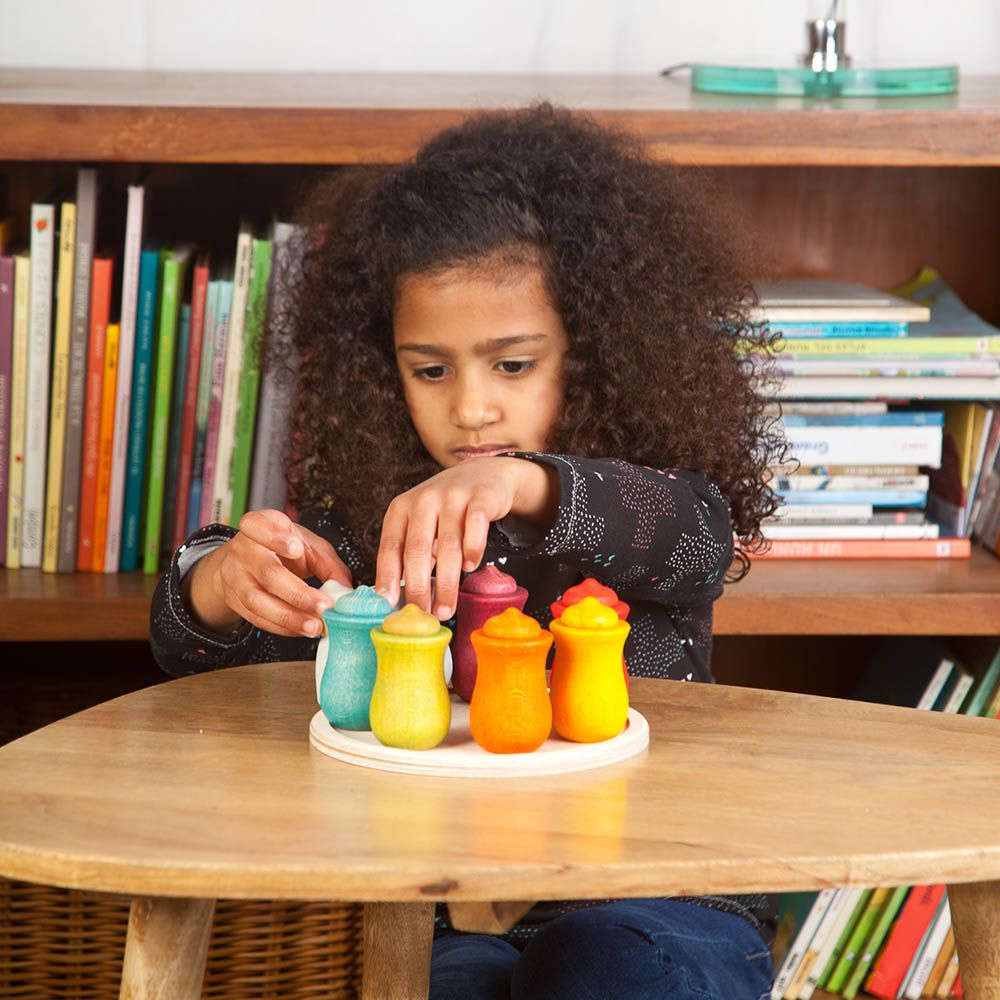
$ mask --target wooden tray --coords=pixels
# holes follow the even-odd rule
[[[545,775],[590,769],[620,762],[643,751],[649,743],[649,727],[642,714],[630,707],[625,729],[617,737],[598,743],[573,743],[553,734],[536,752],[516,754],[494,754],[480,748],[472,738],[468,724],[469,706],[456,695],[452,695],[452,719],[449,734],[438,747],[423,752],[383,746],[370,731],[340,730],[331,725],[320,710],[312,717],[309,729],[310,743],[320,752],[347,763],[388,771],[447,777],[512,777]]]

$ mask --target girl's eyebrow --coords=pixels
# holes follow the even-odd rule
[[[500,350],[526,343],[532,343],[547,340],[547,334],[525,334],[491,339],[473,346],[473,352],[478,355],[485,355]],[[440,357],[450,357],[452,353],[447,347],[430,344],[416,344],[404,343],[397,346],[397,352],[407,351],[419,354]]]

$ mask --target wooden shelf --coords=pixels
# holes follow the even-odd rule
[[[730,587],[715,607],[715,635],[1000,635],[1000,561],[975,548],[971,560],[783,562],[756,562],[746,580]],[[147,640],[149,609],[156,578],[139,573],[109,574],[45,574],[38,570],[0,570],[0,641]]]
[[[202,72],[176,71],[7,69],[0,72],[0,129],[3,159],[183,163],[333,164],[401,161],[435,132],[462,119],[471,109],[510,107],[541,99],[592,112],[596,118],[638,135],[651,154],[686,164],[737,166],[917,166],[1000,165],[1000,77],[962,78],[958,94],[935,97],[808,101],[797,98],[737,97],[692,93],[688,79],[653,76],[318,74]]]

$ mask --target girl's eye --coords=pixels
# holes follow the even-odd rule
[[[499,362],[499,366],[503,373],[512,376],[525,375],[536,367],[536,362],[525,360],[510,360]]]
[[[437,381],[443,378],[446,373],[446,368],[440,365],[436,365],[414,371],[414,378],[423,379],[429,381]]]

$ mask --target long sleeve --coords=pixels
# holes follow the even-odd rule
[[[213,524],[196,530],[174,553],[169,566],[157,584],[151,604],[150,641],[153,654],[162,669],[173,677],[249,663],[310,659],[314,657],[318,638],[279,636],[259,629],[245,621],[226,637],[201,628],[192,616],[181,594],[181,578],[197,558],[196,549],[205,548],[208,552],[236,535],[236,530],[226,525]],[[302,524],[330,542],[353,574],[361,570],[361,558],[330,511],[302,517]],[[322,581],[312,580],[312,584],[317,587]]]

